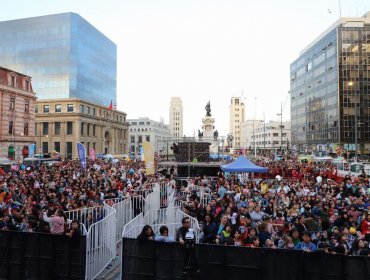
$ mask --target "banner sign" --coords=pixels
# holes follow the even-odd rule
[[[31,144],[29,147],[29,153],[28,157],[31,158],[33,158],[35,153],[35,144]]]
[[[154,151],[152,146],[150,142],[146,141],[143,142],[144,155],[144,159],[146,166],[146,174],[149,175],[153,175],[155,170],[154,165]]]
[[[92,146],[89,150],[89,154],[91,159],[92,159],[94,162],[96,158],[95,154],[95,151],[93,147]]]
[[[77,142],[77,149],[79,160],[80,160],[83,171],[85,172],[86,168],[86,151],[85,146],[81,143]]]

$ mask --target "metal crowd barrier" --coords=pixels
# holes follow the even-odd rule
[[[116,255],[116,241],[114,237],[116,233],[116,210],[105,203],[104,208],[107,214],[105,218],[97,222],[90,226],[86,239],[86,275],[85,279],[92,279],[99,275],[103,271],[107,265]]]
[[[144,218],[142,213],[141,213],[125,225],[123,231],[122,236],[124,237],[137,238],[137,237],[141,232],[143,228],[144,224]]]
[[[117,248],[116,244],[122,241],[122,234],[128,232],[136,238],[141,231],[144,223],[144,215],[155,209],[160,209],[160,207],[167,207],[173,196],[172,194],[173,190],[169,184],[161,183],[163,184],[155,183],[149,185],[150,189],[146,189],[134,190],[129,197],[122,198],[106,199],[102,206],[97,206],[89,208],[84,208],[65,212],[69,220],[77,219],[82,226],[82,230],[86,237],[86,275],[85,279],[94,279],[100,274],[116,255]],[[137,228],[137,231],[133,230],[129,231],[130,228]],[[158,218],[158,213],[156,224],[161,222]],[[156,219],[153,215],[152,219]]]

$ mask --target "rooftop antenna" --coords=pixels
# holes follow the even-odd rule
[[[339,1],[339,7],[340,19],[342,17],[341,8],[341,0],[337,0]]]

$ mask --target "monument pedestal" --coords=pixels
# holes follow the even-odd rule
[[[203,136],[201,140],[202,142],[206,142],[211,143],[210,148],[210,153],[215,154],[219,153],[218,152],[218,140],[215,140],[214,137],[214,127],[215,119],[211,117],[206,117],[202,119],[202,124]]]
[[[211,117],[206,117],[202,119],[202,123],[203,123],[202,127],[203,133],[203,138],[206,139],[213,139],[213,134],[215,119]]]

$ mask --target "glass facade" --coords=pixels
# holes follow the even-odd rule
[[[348,149],[355,141],[355,113],[357,107],[358,142],[363,149],[365,144],[370,142],[369,132],[366,128],[370,123],[370,99],[369,95],[370,85],[370,25],[350,27],[346,24],[342,24],[331,31],[302,53],[298,59],[292,63],[290,68],[291,90],[291,112],[292,134],[292,144],[299,151],[316,149],[320,146],[332,150],[337,146]]]
[[[33,88],[39,99],[60,98],[78,98],[104,106],[109,106],[111,100],[116,104],[116,67],[117,50],[116,45],[81,17],[73,13],[59,14],[0,22],[0,61],[2,66],[16,71],[31,76]]]

